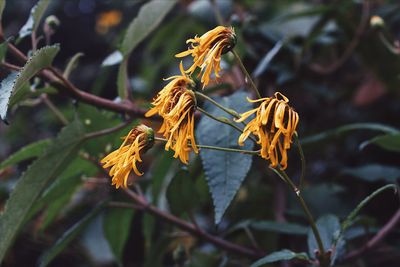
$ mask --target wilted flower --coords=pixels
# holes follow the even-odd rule
[[[290,149],[292,138],[297,126],[299,119],[298,115],[288,104],[289,100],[281,93],[277,92],[272,98],[263,98],[255,100],[248,99],[249,102],[256,103],[261,102],[260,106],[242,114],[240,119],[236,122],[242,122],[255,113],[255,117],[247,124],[238,140],[239,145],[243,145],[243,143],[252,132],[257,138],[257,143],[261,145],[260,155],[271,162],[271,167],[276,167],[279,163],[282,169],[286,169],[287,165],[287,150]]]
[[[203,88],[209,84],[211,72],[214,69],[215,78],[219,78],[221,55],[230,51],[236,45],[236,36],[232,27],[218,26],[199,37],[195,36],[193,39],[189,39],[186,43],[191,44],[188,50],[175,55],[177,57],[184,57],[190,55],[193,57],[193,64],[187,71],[191,76],[198,66],[201,70],[199,76],[202,72],[201,82],[203,83]]]
[[[158,94],[152,103],[153,107],[144,116],[149,117],[158,114],[163,118],[163,123],[159,131],[168,140],[165,146],[165,150],[169,150],[170,148],[175,151],[174,158],[179,157],[182,162],[186,164],[188,163],[189,153],[193,148],[194,153],[198,153],[198,149],[195,141],[194,132],[194,115],[196,104],[196,100],[193,92],[189,88],[194,87],[194,82],[185,75],[181,62],[180,67],[182,75],[174,76],[167,79],[167,80],[171,80]]]
[[[128,135],[124,137],[124,141],[120,147],[116,150],[112,152],[101,160],[101,163],[104,163],[103,168],[112,167],[109,171],[109,175],[112,176],[112,184],[119,188],[120,186],[127,187],[127,183],[128,177],[132,169],[138,177],[139,176],[143,175],[136,166],[137,162],[142,162],[141,155],[146,151],[153,146],[154,142],[154,133],[153,129],[148,127],[144,125],[139,125],[131,130]]]

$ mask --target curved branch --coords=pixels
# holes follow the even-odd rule
[[[197,227],[193,224],[180,219],[171,214],[165,212],[150,204],[142,197],[138,195],[134,192],[128,189],[124,189],[125,193],[137,204],[143,208],[146,211],[167,222],[171,223],[176,226],[182,229],[199,238],[207,241],[225,250],[229,251],[246,256],[253,259],[258,259],[266,255],[266,253],[248,248],[243,246],[232,243],[216,236],[210,234]]]
[[[327,66],[323,66],[319,64],[311,64],[310,69],[319,74],[325,75],[330,74],[334,72],[342,66],[349,58],[359,43],[362,35],[366,28],[368,24],[369,13],[370,5],[369,0],[364,0],[361,19],[360,23],[356,31],[354,36],[349,45],[343,53],[341,57],[331,64]]]
[[[380,231],[363,246],[360,248],[356,250],[352,251],[345,256],[344,261],[351,261],[357,258],[369,250],[373,248],[383,240],[387,235],[390,231],[392,231],[400,220],[400,208],[393,216],[380,230]]]

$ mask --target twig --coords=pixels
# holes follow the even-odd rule
[[[12,63],[2,62],[1,65],[6,68],[11,69],[9,70],[19,71],[23,68],[16,65],[10,64]]]
[[[347,48],[339,59],[338,59],[329,66],[324,66],[317,64],[311,64],[310,69],[320,74],[326,75],[334,72],[342,66],[348,59],[352,54],[354,50],[360,42],[361,37],[365,30],[368,24],[370,5],[369,0],[365,0],[363,3],[361,20],[353,38]]]
[[[378,232],[375,236],[368,241],[365,245],[358,249],[350,252],[344,257],[344,261],[351,261],[357,258],[369,250],[373,248],[383,240],[387,235],[390,231],[392,231],[400,220],[400,208],[393,216]]]
[[[185,221],[168,213],[167,213],[148,203],[144,198],[139,196],[135,193],[128,189],[124,189],[124,192],[137,204],[141,206],[145,211],[150,213],[167,222],[171,223],[176,226],[199,238],[207,241],[225,250],[229,251],[246,256],[253,259],[257,259],[263,257],[266,253],[259,251],[253,250],[249,248],[239,245],[230,242],[208,233],[198,228],[193,224]]]
[[[133,120],[128,120],[114,127],[108,128],[94,132],[89,133],[85,135],[85,139],[89,139],[99,137],[104,135],[108,135],[109,134],[120,130],[124,128],[129,125],[132,121]]]

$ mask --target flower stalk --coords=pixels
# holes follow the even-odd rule
[[[245,74],[247,82],[250,83],[251,86],[257,97],[257,98],[261,98],[261,96],[258,89],[249,73],[248,72],[240,58],[240,57],[237,52],[233,49],[231,51],[233,54],[239,66],[244,74]]]

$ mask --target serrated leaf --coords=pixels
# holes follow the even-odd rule
[[[45,148],[47,148],[51,141],[50,139],[45,139],[30,144],[22,148],[13,154],[8,157],[7,159],[0,163],[0,169],[6,168],[7,167],[18,163],[25,160],[40,156],[43,152]]]
[[[303,252],[304,253],[296,253],[287,249],[283,249],[283,250],[275,252],[272,253],[262,258],[251,265],[250,267],[257,267],[270,263],[287,260],[298,259],[308,261],[309,259],[307,254]]]
[[[13,73],[6,78],[5,83],[1,82],[0,97],[0,115],[1,119],[5,119],[7,113],[8,107],[14,105],[17,101],[19,99],[23,98],[23,93],[29,93],[29,88],[24,90],[24,85],[36,74],[44,68],[50,66],[59,49],[58,45],[44,47],[36,51],[28,60],[24,67],[17,74]]]
[[[344,247],[345,243],[343,239],[338,240],[341,230],[341,226],[339,220],[336,216],[332,215],[325,215],[318,219],[316,223],[316,226],[320,234],[321,240],[325,251],[332,249],[331,262],[332,266],[336,258],[344,252]],[[315,238],[312,230],[309,228],[308,237],[308,244],[309,254],[313,258],[315,258],[315,251],[319,250],[319,248]]]
[[[117,78],[117,83],[118,95],[122,100],[127,98],[128,96],[128,75],[127,70],[128,60],[126,59],[124,60],[123,60],[119,66]]]
[[[76,53],[69,61],[63,73],[63,76],[67,79],[73,70],[78,66],[79,60],[84,54],[80,52],[78,53]]]
[[[363,149],[366,146],[370,144],[375,144],[384,149],[389,151],[396,152],[400,152],[400,133],[392,133],[394,134],[389,134],[378,136],[361,144],[359,149]]]
[[[176,0],[171,0],[167,1],[163,0],[154,0],[143,5],[139,12],[137,16],[129,25],[124,37],[121,45],[120,50],[124,57],[127,57],[137,45],[141,42],[161,23],[163,19],[169,12],[176,3]]]
[[[77,237],[85,228],[94,217],[102,210],[106,203],[107,202],[102,202],[94,208],[94,209],[78,222],[76,223],[63,234],[50,249],[47,250],[40,258],[38,264],[39,267],[44,267],[48,265],[59,253],[63,251],[65,247]]]
[[[341,126],[340,127],[323,132],[301,139],[302,146],[312,145],[311,144],[323,142],[330,139],[338,137],[346,133],[357,130],[365,130],[380,131],[385,133],[392,134],[399,133],[399,130],[396,128],[388,126],[383,124],[373,123],[356,123],[352,124],[349,124]]]
[[[4,211],[0,217],[0,262],[1,262],[7,250],[12,243],[16,236],[30,210],[41,193],[52,179],[54,179],[64,168],[73,157],[83,140],[83,128],[79,121],[74,121],[63,129],[55,140],[46,150],[43,155],[38,158],[27,170],[18,181],[6,204]]]
[[[36,32],[42,18],[45,13],[47,8],[50,3],[50,0],[41,0],[37,2],[37,3],[31,10],[30,15],[27,21],[24,25],[19,32],[19,37],[22,38],[26,36],[31,34],[32,32]]]
[[[397,179],[400,178],[400,168],[395,167],[376,164],[369,164],[371,165],[366,165],[358,167],[352,168],[348,168],[344,169],[341,173],[347,175],[353,176],[368,182],[374,182],[382,180],[391,183],[396,182]]]
[[[13,89],[14,82],[18,74],[17,72],[13,72],[10,74],[3,80],[2,81],[0,85],[0,118],[4,121],[7,113],[9,102]]]
[[[113,208],[111,209],[107,209],[103,218],[103,227],[104,235],[107,240],[112,251],[116,259],[120,266],[122,266],[122,260],[124,248],[129,236],[132,219],[133,219],[134,211],[133,209],[117,208]]]
[[[179,170],[176,174],[170,183],[167,190],[167,197],[172,213],[178,215],[182,215],[183,213],[190,212],[196,205],[199,198],[198,193],[194,184],[190,176],[189,175],[187,170]]]
[[[222,217],[241,185],[251,166],[253,156],[244,154],[202,149],[200,153],[208,183],[209,189],[211,193],[214,205],[215,217],[215,223],[218,224]],[[236,130],[229,126],[203,116],[198,125],[196,131],[196,135],[199,143],[203,145],[209,145],[223,147],[252,150],[253,144],[250,140],[242,147],[238,146],[237,140],[238,140],[240,133]],[[235,110],[240,113],[251,109],[251,104],[246,99],[246,93],[239,91],[227,97],[216,97],[215,100],[224,106]],[[215,116],[228,116],[226,113],[208,102],[206,102],[203,109]]]
[[[119,63],[123,60],[123,56],[121,52],[117,50],[118,51],[115,51],[108,56],[106,57],[108,58],[104,59],[101,65],[101,66],[105,67],[106,66],[111,66]]]

